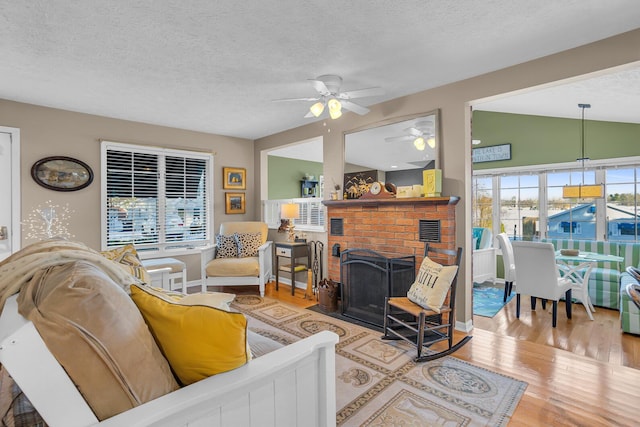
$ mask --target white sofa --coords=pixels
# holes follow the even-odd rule
[[[472,261],[473,267],[473,282],[480,283],[487,281],[495,281],[496,275],[496,251],[493,244],[493,236],[491,230],[487,228],[474,227],[473,231],[474,237],[473,257]]]
[[[0,361],[50,427],[119,426],[165,426],[169,427],[188,426],[336,426],[335,376],[335,348],[338,338],[335,333],[324,331],[254,359],[240,368],[213,376],[180,389],[110,418],[99,422],[64,370],[49,351],[32,323],[18,313],[15,296],[8,298],[0,318]]]
[[[266,223],[255,221],[242,221],[238,222],[225,222],[220,225],[219,235],[230,236],[236,233],[262,233],[262,243],[258,250],[257,256],[229,258],[215,258],[219,248],[216,245],[201,252],[201,275],[203,292],[210,286],[224,286],[257,285],[261,296],[264,296],[265,286],[271,279],[273,274],[273,250],[271,241],[267,241],[268,235],[268,227]]]
[[[0,396],[5,415],[14,413],[12,380],[29,400],[39,415],[51,427],[124,426],[332,426],[336,425],[335,356],[336,333],[325,331],[285,346],[248,331],[246,320],[242,314],[202,303],[177,305],[164,327],[183,332],[171,335],[172,344],[167,344],[157,332],[151,318],[143,318],[142,311],[167,306],[145,305],[135,295],[149,288],[129,273],[131,265],[115,262],[82,244],[54,239],[25,247],[0,264],[0,359],[3,391],[6,383],[10,392]],[[192,360],[186,365],[169,365],[171,349],[195,348],[211,349],[212,340],[218,340],[215,348],[225,350],[195,356],[191,351],[183,353]],[[197,379],[178,381],[177,367],[200,365],[210,363]],[[240,348],[241,359],[224,369],[226,349]],[[193,317],[177,306],[198,311]],[[216,296],[191,294],[183,298]],[[16,405],[17,412],[28,405]],[[248,357],[248,344],[254,357]],[[182,321],[173,323],[176,316]]]

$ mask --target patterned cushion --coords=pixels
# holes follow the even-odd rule
[[[450,287],[457,273],[458,266],[443,266],[425,257],[421,265],[416,279],[409,290],[407,295],[408,299],[424,308],[440,313],[441,307],[445,300]]]
[[[262,243],[262,233],[258,232],[259,233],[236,233],[234,234],[236,238],[238,247],[238,255],[240,258],[257,256],[258,250]]]
[[[236,240],[235,235],[225,236],[227,235],[217,234],[216,237],[216,243],[217,247],[216,252],[216,259],[223,258],[238,258],[238,245]]]
[[[103,256],[117,263],[126,271],[135,277],[139,279],[144,283],[151,283],[151,277],[143,265],[133,244],[128,244],[124,246],[101,252]]]

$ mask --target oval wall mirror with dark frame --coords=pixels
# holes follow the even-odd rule
[[[93,171],[87,164],[81,161],[70,157],[60,156],[52,156],[37,161],[31,168],[31,176],[38,184],[48,189],[59,191],[77,191],[90,185],[93,180]]]
[[[439,169],[440,125],[439,109],[429,112],[395,118],[372,124],[344,133],[344,153],[345,157],[344,172],[346,176],[361,173],[370,173],[374,170],[377,177],[365,179],[391,183],[397,186],[408,186],[423,183],[422,171],[426,169]],[[344,190],[348,191],[348,185],[345,181]]]

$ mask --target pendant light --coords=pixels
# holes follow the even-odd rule
[[[585,185],[585,181],[584,177],[585,173],[585,162],[590,160],[585,154],[585,122],[584,117],[585,109],[591,108],[591,104],[578,104],[578,106],[581,110],[581,156],[576,160],[582,163],[582,174],[581,183],[578,185],[565,185],[563,188],[563,198],[600,198],[604,197],[603,187],[601,184],[591,185]]]

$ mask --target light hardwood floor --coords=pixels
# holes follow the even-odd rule
[[[511,419],[509,426],[640,426],[640,337],[620,333],[617,311],[596,308],[595,320],[590,322],[582,305],[574,305],[573,319],[567,321],[563,304],[559,307],[558,327],[551,328],[550,303],[545,313],[539,304],[536,312],[531,313],[528,300],[524,300],[520,319],[515,319],[515,299],[493,319],[474,316],[473,339],[453,356],[490,370],[527,382],[528,386]],[[316,304],[316,300],[304,298],[304,291],[296,290],[296,296],[291,296],[289,287],[281,284],[278,292],[271,282],[266,289],[266,295],[303,308]],[[257,292],[256,287],[233,288],[236,293]]]

